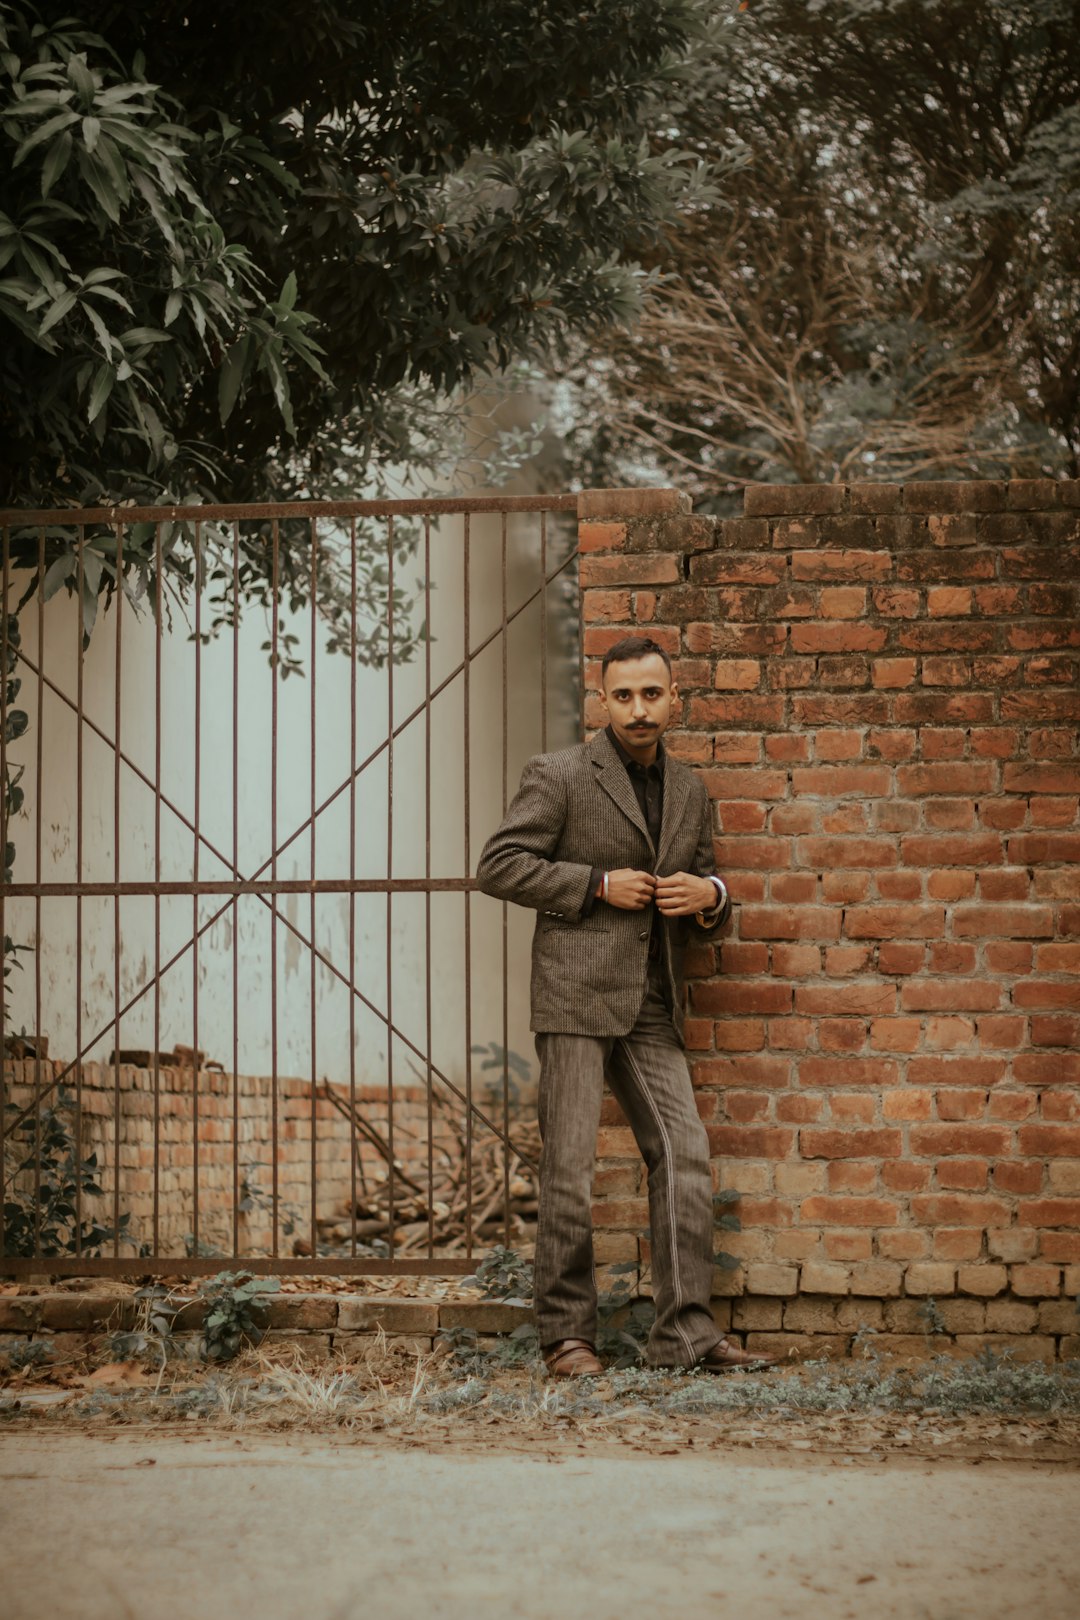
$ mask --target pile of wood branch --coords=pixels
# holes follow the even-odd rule
[[[357,1174],[355,1212],[349,1199],[341,1214],[318,1220],[320,1239],[331,1244],[380,1241],[389,1245],[396,1256],[425,1253],[432,1246],[442,1255],[460,1253],[469,1246],[503,1242],[518,1249],[533,1238],[537,1209],[537,1170],[540,1148],[539,1128],[533,1118],[510,1123],[508,1143],[475,1116],[472,1133],[466,1133],[463,1105],[433,1093],[433,1106],[438,1117],[432,1163],[426,1164],[426,1153],[407,1168],[399,1156],[392,1159],[387,1136],[329,1086],[324,1093],[352,1125]],[[369,1150],[374,1149],[383,1162],[372,1172]],[[309,1252],[308,1244],[300,1244],[296,1252]]]

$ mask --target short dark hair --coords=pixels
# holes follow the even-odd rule
[[[634,660],[654,654],[659,655],[665,664],[670,679],[672,670],[671,659],[665,648],[652,638],[639,635],[631,635],[622,638],[611,646],[605,654],[602,663],[601,675],[602,683],[610,663]]]

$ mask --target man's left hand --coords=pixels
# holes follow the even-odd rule
[[[716,887],[709,879],[682,872],[657,878],[654,894],[655,903],[664,916],[679,916],[692,915],[700,911],[712,911],[718,903],[718,892]]]

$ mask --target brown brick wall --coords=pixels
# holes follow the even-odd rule
[[[191,1068],[164,1066],[159,1069],[157,1145],[153,1070],[120,1065],[118,1111],[111,1065],[88,1063],[83,1066],[81,1092],[83,1153],[96,1152],[104,1198],[85,1198],[84,1218],[111,1223],[115,1177],[119,1176],[120,1211],[130,1213],[129,1231],[135,1244],[153,1243],[154,1165],[158,1166],[159,1254],[180,1257],[194,1225],[195,1136]],[[234,1077],[217,1068],[199,1071],[198,1173],[200,1242],[228,1254],[232,1252]],[[280,1238],[280,1253],[291,1257],[296,1239],[310,1240],[312,1103],[310,1081],[278,1076],[278,1193],[281,1225],[291,1219],[295,1231]],[[332,1102],[320,1094],[315,1100],[316,1218],[339,1217],[347,1227],[352,1172],[349,1123]],[[248,1176],[268,1203],[273,1185],[273,1083],[269,1076],[239,1076],[236,1085],[239,1102],[238,1158],[241,1178]],[[394,1090],[395,1157],[406,1167],[427,1165],[427,1096],[424,1087],[406,1086]],[[269,1213],[259,1206],[240,1215],[239,1252],[251,1256],[271,1253],[272,1229]],[[4,1064],[6,1095],[19,1108],[32,1106],[35,1095],[35,1063],[31,1060]],[[356,1087],[356,1104],[366,1120],[385,1135],[388,1123],[386,1087]],[[371,1187],[385,1176],[385,1162],[368,1142],[360,1141],[360,1160]],[[39,1085],[46,1089],[67,1065],[42,1061]],[[455,1146],[438,1111],[434,1123],[436,1149]],[[15,1191],[32,1198],[33,1171],[16,1183]],[[136,1251],[122,1244],[121,1257],[128,1258]],[[338,1094],[348,1102],[349,1087],[337,1087]],[[119,1113],[119,1165],[115,1146]],[[64,1082],[74,1094],[73,1075]]]
[[[580,536],[588,688],[596,689],[602,651],[630,628],[647,630],[672,653],[683,699],[669,746],[701,770],[715,804],[717,861],[737,904],[720,946],[693,953],[688,1037],[694,1082],[714,1149],[717,1185],[739,1189],[743,1231],[723,1237],[745,1262],[738,1273],[717,1272],[717,1290],[767,1300],[768,1327],[798,1329],[810,1295],[990,1299],[1026,1332],[1038,1328],[1032,1300],[1080,1290],[1080,615],[1080,482],[750,487],[742,519],[620,515],[616,496],[593,499]],[[596,1213],[607,1260],[634,1255],[646,1211],[643,1173],[627,1129],[610,1104],[601,1142]],[[591,727],[604,723],[595,696],[585,710]]]

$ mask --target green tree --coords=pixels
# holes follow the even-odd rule
[[[95,5],[78,21],[78,0],[31,4],[0,3],[0,269],[0,504],[355,494],[360,478],[430,457],[447,401],[476,379],[634,311],[642,278],[632,256],[674,211],[703,193],[699,165],[682,150],[653,150],[642,140],[642,112],[676,73],[703,9],[701,0],[603,0],[587,8],[559,0],[325,0],[303,7],[270,0],[257,7],[188,0],[147,7],[127,0]]]
[[[574,368],[576,431],[571,444],[592,480],[648,471],[720,507],[750,480],[1056,475],[1080,470],[1080,5],[1068,0],[755,0],[718,8],[708,42],[695,55],[695,77],[671,103],[671,127],[704,157],[741,143],[743,172],[724,198],[674,224],[647,262],[663,273],[635,330],[606,334]]]

